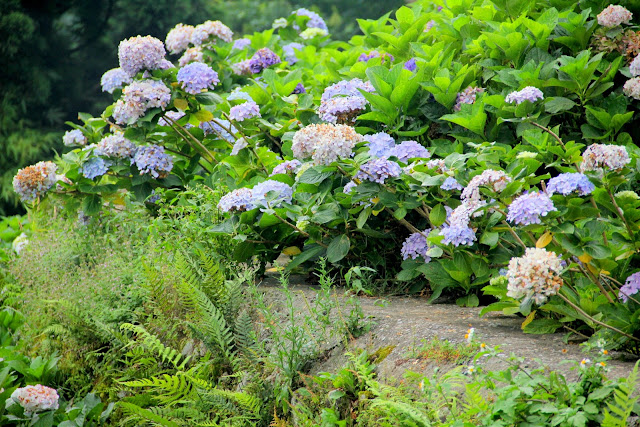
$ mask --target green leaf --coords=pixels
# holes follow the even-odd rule
[[[320,183],[333,175],[333,171],[328,171],[322,172],[323,167],[319,166],[315,166],[306,170],[299,179],[300,183],[312,184],[316,184]]]
[[[544,318],[540,319],[536,319],[532,321],[523,328],[523,332],[531,334],[547,334],[554,333],[558,328],[562,327],[562,323],[554,319]]]
[[[429,218],[432,224],[437,227],[443,224],[446,220],[446,210],[442,204],[438,204],[433,208],[429,214]]]
[[[334,238],[329,245],[327,249],[327,260],[332,263],[335,263],[341,260],[346,256],[349,251],[350,247],[350,240],[348,236],[343,234]]]
[[[576,104],[575,102],[567,98],[563,97],[548,98],[550,99],[544,104],[545,108],[545,111],[549,112],[553,114],[558,113],[563,111],[567,111],[574,107]]]
[[[324,248],[316,244],[313,244],[306,248],[303,252],[298,255],[286,266],[286,270],[289,271],[294,268],[303,263],[315,257],[320,256],[325,250]]]
[[[476,294],[470,294],[465,296],[461,297],[456,300],[456,304],[461,307],[477,307],[479,304],[479,300]]]
[[[218,95],[212,92],[207,92],[203,93],[200,93],[195,95],[196,100],[200,103],[204,105],[216,105],[224,101],[223,100],[219,95]]]
[[[90,216],[98,214],[100,212],[102,205],[102,200],[100,195],[96,194],[91,194],[84,197],[82,205],[82,209],[85,215]]]

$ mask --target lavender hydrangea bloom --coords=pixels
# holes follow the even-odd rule
[[[251,96],[247,93],[243,91],[239,90],[234,90],[228,95],[227,100],[230,101],[239,100],[243,100],[251,102],[255,102]]]
[[[170,30],[166,37],[165,42],[166,47],[169,52],[173,54],[176,54],[183,51],[187,49],[191,40],[192,35],[195,28],[190,25],[186,25],[179,23],[174,28]]]
[[[274,167],[273,171],[271,172],[270,176],[278,174],[285,174],[289,172],[296,173],[300,168],[302,164],[299,160],[295,159],[293,160],[285,161]]]
[[[456,103],[453,108],[454,111],[460,111],[463,104],[474,104],[476,100],[477,94],[484,92],[484,88],[469,86],[463,91],[458,93]]]
[[[584,196],[593,192],[596,186],[591,182],[587,176],[581,173],[563,173],[550,179],[547,185],[547,194],[552,195],[558,193],[566,196],[575,191],[580,195]]]
[[[630,64],[629,67],[630,74],[635,77],[636,77],[640,76],[640,55],[637,55]]]
[[[232,148],[230,155],[235,156],[233,155],[237,155],[240,151],[248,146],[248,143],[245,138],[238,138],[240,139],[236,140]]]
[[[591,144],[583,153],[582,157],[583,159],[580,167],[582,171],[588,171],[603,172],[603,170],[612,171],[618,171],[624,168],[631,160],[625,147],[624,146],[600,144]]]
[[[120,134],[115,134],[104,137],[97,145],[94,152],[97,155],[118,158],[129,158],[133,156],[136,150],[136,145],[122,135]]]
[[[232,50],[243,50],[247,47],[251,45],[251,40],[247,38],[241,38],[236,40],[235,40],[232,47]]]
[[[361,93],[360,90],[373,93],[374,89],[371,83],[355,78],[351,80],[344,80],[333,85],[329,86],[325,89],[321,98],[321,103],[318,112],[322,120],[332,123],[349,123],[355,120],[355,119],[365,107],[368,102]]]
[[[365,82],[358,78],[356,78],[349,80],[343,80],[330,86],[326,87],[322,94],[321,101],[326,101],[337,96],[362,96],[360,90],[368,92],[374,92],[375,90],[370,82]]]
[[[411,234],[403,243],[401,251],[404,260],[409,258],[414,259],[421,257],[425,260],[426,263],[430,262],[431,258],[427,255],[427,251],[430,249],[427,239],[427,237],[432,229],[427,229],[423,231]]]
[[[357,185],[355,182],[351,181],[348,182],[348,183],[344,185],[343,192],[343,193],[348,194],[352,193],[351,192]]]
[[[447,244],[452,244],[457,247],[461,245],[471,246],[476,239],[475,232],[467,225],[457,225],[444,225],[441,230],[441,234],[443,237],[442,243]]]
[[[130,164],[135,164],[141,175],[147,173],[148,173],[155,178],[164,178],[168,176],[173,167],[173,158],[169,155],[165,153],[164,147],[156,145],[152,145],[148,146],[143,146],[138,148]]]
[[[388,156],[389,151],[395,146],[395,142],[393,138],[388,134],[383,132],[378,133],[364,136],[364,140],[368,142],[366,145],[369,149],[369,154],[374,157],[381,157]]]
[[[383,184],[388,177],[398,177],[403,171],[397,163],[390,161],[383,157],[371,160],[361,165],[359,170],[355,177],[358,180],[362,181],[367,180]]]
[[[178,60],[180,66],[182,67],[192,62],[202,62],[204,58],[203,49],[199,46],[198,46],[187,49],[185,52]]]
[[[545,98],[541,90],[532,86],[528,86],[519,91],[510,92],[504,100],[508,103],[514,103],[514,102],[518,105],[525,101],[535,102],[536,101]]]
[[[129,84],[133,81],[131,77],[124,71],[120,68],[114,68],[104,73],[101,78],[101,86],[103,92],[113,93],[115,89],[121,88],[125,85]]]
[[[222,212],[231,212],[235,211],[242,212],[251,210],[255,208],[252,201],[253,199],[253,193],[251,189],[247,188],[241,188],[232,191],[221,198],[217,206]]]
[[[619,299],[626,303],[631,295],[634,295],[640,292],[640,272],[637,272],[627,277],[625,284],[620,288],[619,295]]]
[[[306,93],[306,90],[303,84],[302,83],[298,83],[294,89],[292,93],[293,94],[302,94]]]
[[[273,65],[279,64],[281,60],[279,56],[268,48],[262,48],[257,51],[249,61],[248,65],[251,72],[254,74],[260,73],[264,68],[267,68]]]
[[[131,77],[135,76],[138,72],[146,69],[149,70],[157,69],[164,58],[165,54],[164,44],[159,40],[151,36],[142,37],[138,36],[121,41],[118,48],[118,53],[120,68]]]
[[[123,98],[116,102],[112,115],[118,124],[131,124],[144,115],[147,110],[151,108],[163,108],[167,106],[171,98],[171,91],[162,81],[152,80],[145,80],[141,81],[136,81],[123,89]]]
[[[261,117],[260,110],[259,106],[255,102],[251,101],[252,102],[246,102],[242,104],[230,108],[229,118],[233,120],[240,121],[257,117]]]
[[[415,141],[405,141],[393,147],[388,153],[389,156],[394,156],[398,158],[398,160],[407,163],[408,160],[412,158],[431,158],[431,153],[427,149]]]
[[[208,88],[212,88],[219,83],[218,75],[212,68],[205,64],[200,62],[193,62],[179,69],[177,76],[177,80],[186,92],[192,94],[197,94]]]
[[[199,126],[203,131],[206,136],[211,134],[215,134],[226,140],[230,142],[234,142],[236,140],[233,135],[229,133],[227,129],[231,130],[234,134],[238,132],[236,128],[227,120],[221,119],[217,119],[217,123],[213,121],[201,122]]]
[[[111,166],[111,162],[105,160],[99,157],[93,157],[84,163],[81,168],[81,172],[83,176],[89,179],[93,179],[100,176],[104,175],[108,170],[109,166]]]
[[[318,28],[325,31],[328,31],[328,28],[325,22],[320,15],[314,12],[304,8],[301,8],[291,13],[300,16],[305,16],[310,19],[306,22],[306,28]],[[294,23],[294,27],[297,31],[300,28]]]
[[[532,224],[541,224],[540,216],[545,216],[549,213],[557,210],[554,206],[552,201],[545,193],[537,192],[530,192],[522,195],[515,199],[508,208],[507,220],[518,225],[524,226]]]
[[[233,33],[231,29],[218,20],[214,21],[209,20],[196,26],[193,31],[191,37],[191,43],[197,46],[200,45],[206,41],[212,36],[220,39],[225,42],[232,42]]]
[[[65,132],[63,138],[63,142],[65,146],[83,146],[87,143],[87,139],[84,135],[80,129],[76,129]]]
[[[412,58],[407,61],[404,64],[403,68],[408,70],[412,72],[416,71],[417,67],[416,60],[415,58]]]
[[[272,180],[268,180],[258,184],[253,187],[252,192],[253,194],[252,203],[258,206],[267,207],[267,203],[272,208],[278,207],[282,202],[291,203],[293,192],[292,187],[285,183]],[[275,196],[271,196],[269,201],[267,201],[267,193],[272,192],[276,195]]]
[[[180,111],[167,111],[158,121],[158,125],[163,126],[170,126],[173,121],[177,121],[181,118],[185,116],[185,113]],[[187,128],[192,127],[192,125],[188,123],[184,127]]]
[[[461,186],[454,177],[447,177],[444,182],[440,187],[441,189],[449,191],[456,190],[463,190],[462,184]]]
[[[386,53],[381,53],[377,51],[373,50],[369,54],[363,53],[359,56],[358,61],[359,62],[367,62],[372,59],[375,58],[381,58],[381,64],[385,64],[385,60],[389,60],[389,62],[393,62],[395,58],[394,57],[393,55]]]
[[[282,48],[285,55],[285,59],[290,65],[294,65],[299,60],[296,56],[296,51],[304,49],[305,46],[302,43],[293,42],[283,46]]]

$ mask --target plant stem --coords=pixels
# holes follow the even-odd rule
[[[218,164],[219,162],[216,160],[214,155],[196,138],[183,127],[177,123],[177,121],[165,115],[166,116],[162,116],[171,123],[171,126],[188,144],[190,140],[193,142],[211,158],[208,158],[209,162]]]
[[[273,215],[279,220],[283,223],[289,226],[304,236],[308,238],[311,238],[310,234],[298,228],[297,226],[283,218],[274,211]],[[322,247],[327,248],[328,246],[320,241],[316,241],[316,243]]]

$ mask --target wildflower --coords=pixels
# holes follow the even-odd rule
[[[220,82],[217,73],[209,66],[201,62],[192,62],[179,70],[177,74],[177,80],[186,92],[192,94],[197,94],[209,88],[211,88]]]
[[[457,95],[456,103],[453,108],[454,111],[460,111],[462,104],[475,104],[477,94],[484,92],[484,88],[469,86],[461,92],[460,91]]]
[[[148,109],[161,107],[163,110],[171,100],[171,92],[169,88],[165,86],[163,82],[155,80],[145,80],[141,81],[136,81],[123,89],[123,98],[117,101],[112,114],[116,122],[120,124],[132,124],[139,118],[143,116]]]
[[[249,61],[249,68],[252,73],[256,74],[260,72],[265,68],[267,68],[273,65],[279,64],[281,60],[279,56],[268,48],[262,48],[257,51]]]
[[[232,42],[233,33],[230,28],[219,21],[212,21],[208,20],[202,24],[196,26],[193,31],[191,37],[191,43],[197,46],[200,45],[206,41],[212,36],[220,39],[225,42]]]
[[[241,188],[232,191],[221,198],[217,206],[222,212],[242,212],[254,209],[252,190],[247,188]]]
[[[168,176],[173,167],[173,158],[165,153],[164,147],[156,145],[151,145],[147,146],[143,146],[138,148],[130,164],[135,164],[141,175],[148,173],[155,178],[164,178]]]
[[[202,62],[204,59],[203,50],[201,46],[198,46],[187,49],[183,55],[179,58],[178,62],[181,67],[183,67],[188,64],[192,62]]]
[[[383,184],[388,177],[398,177],[403,172],[397,163],[390,161],[384,157],[371,160],[361,165],[359,170],[355,177],[358,180],[362,181],[367,180]]]
[[[514,102],[518,105],[525,101],[535,102],[544,98],[543,93],[537,88],[532,86],[528,86],[523,89],[519,91],[515,91],[508,94],[505,100],[508,103],[514,103]]]
[[[348,123],[354,121],[357,116],[363,111],[368,103],[360,91],[373,92],[375,88],[369,83],[356,78],[351,80],[344,80],[327,87],[323,92],[321,99],[321,103],[318,112],[322,120],[332,123]]]
[[[395,146],[389,150],[388,155],[391,156],[395,156],[400,161],[406,163],[409,159],[414,158],[427,158],[431,157],[431,153],[424,147],[415,141],[405,141]]]
[[[187,49],[191,40],[192,35],[195,28],[190,25],[184,25],[180,23],[170,30],[166,37],[165,44],[168,51],[173,54],[176,54],[183,51]]]
[[[305,46],[303,44],[295,42],[286,44],[282,48],[285,55],[285,61],[292,65],[299,61],[296,55],[296,51],[304,49]]]
[[[623,93],[627,96],[635,99],[640,100],[640,77],[635,77],[630,79],[624,84],[623,89]]]
[[[580,363],[580,368],[586,368],[589,363],[591,363],[590,359],[586,358],[583,358]]]
[[[467,368],[466,373],[469,375],[471,375],[475,373],[476,371],[476,369],[474,365],[468,365]]]
[[[34,386],[30,385],[21,388],[17,388],[11,395],[11,399],[22,406],[26,415],[38,412],[52,410],[57,410],[59,407],[59,397],[55,389],[38,384]]]
[[[410,59],[404,63],[403,68],[408,70],[412,72],[416,71],[417,67],[416,60],[415,58],[412,58]]]
[[[485,349],[486,348],[486,344],[485,343],[481,343],[480,346],[481,349]]]
[[[499,192],[504,190],[509,182],[511,182],[511,178],[503,171],[488,169],[473,177],[467,186],[463,191],[461,197],[463,199],[480,199],[480,195],[479,188],[482,186],[490,186],[494,192]]]
[[[624,168],[631,160],[624,146],[597,144],[591,144],[585,151],[582,156],[583,159],[580,167],[582,171],[597,171],[602,172],[603,168],[614,171],[618,171]]]
[[[454,177],[447,177],[443,183],[440,187],[441,189],[450,191],[455,190],[463,190],[463,188]]]
[[[241,38],[236,40],[235,40],[232,47],[232,50],[243,50],[247,47],[251,45],[251,40],[247,38]]]
[[[545,216],[550,212],[557,211],[548,195],[541,192],[530,192],[522,195],[515,199],[508,208],[507,220],[518,225],[524,226],[532,224],[541,224],[540,216]]]
[[[527,248],[525,252],[524,256],[511,259],[508,266],[507,279],[508,277],[507,295],[514,298],[519,299],[532,297],[537,304],[541,304],[545,302],[549,296],[555,295],[562,285],[563,281],[560,275],[562,270],[561,260],[554,252],[550,252],[543,248]]]
[[[320,15],[314,12],[304,8],[301,8],[291,13],[300,16],[304,16],[310,18],[306,23],[306,28],[317,28],[323,30],[328,31],[328,28],[325,22]],[[297,31],[299,28],[295,24],[294,27]]]
[[[101,86],[103,92],[113,93],[115,89],[121,88],[125,85],[129,84],[133,81],[131,77],[125,71],[120,68],[114,68],[104,73],[101,78]]]
[[[427,229],[423,231],[411,234],[403,243],[401,250],[402,255],[404,260],[411,258],[411,259],[415,259],[421,256],[427,264],[432,259],[427,255],[427,251],[430,249],[427,239],[427,237],[432,229]]]
[[[270,176],[277,174],[283,174],[291,172],[295,174],[300,168],[302,164],[299,160],[294,159],[292,160],[285,161],[274,167],[273,171],[271,172]]]
[[[361,142],[362,138],[352,127],[344,125],[322,124],[313,124],[306,127],[296,132],[293,137],[292,151],[295,157],[301,160],[306,158],[311,157],[316,165],[322,164],[327,165],[340,158],[350,157],[352,153],[353,148],[357,142]]]
[[[627,277],[624,285],[620,288],[619,295],[619,299],[626,303],[631,295],[637,294],[640,290],[640,272],[637,272]]]
[[[203,131],[206,136],[212,134],[216,134],[229,142],[233,142],[237,139],[227,130],[230,130],[234,134],[238,132],[236,128],[227,120],[222,119],[218,119],[215,121],[202,122],[198,125]]]
[[[604,27],[608,28],[612,28],[618,26],[622,24],[627,24],[631,21],[632,17],[632,13],[622,6],[616,5],[610,5],[601,12],[601,13],[597,15],[598,24]]]
[[[19,170],[13,179],[13,186],[14,190],[23,202],[31,202],[41,197],[57,182],[58,178],[56,174],[57,167],[53,162],[47,161],[43,161],[36,164]]]
[[[607,355],[609,354],[608,350],[605,349],[601,349],[601,353],[606,356]]]
[[[465,333],[465,338],[467,342],[467,343],[471,343],[473,341],[473,337],[475,333],[475,328],[470,328],[469,330],[468,328],[466,335]]]
[[[574,191],[583,196],[592,193],[596,186],[591,182],[587,176],[581,173],[563,173],[549,180],[546,187],[547,193],[550,195],[557,193],[567,196]]]
[[[254,102],[250,101],[235,106],[230,108],[229,118],[233,120],[240,121],[257,117],[261,117],[260,111],[260,107]]]
[[[369,149],[369,154],[374,157],[379,157],[388,156],[388,152],[395,146],[395,142],[393,138],[388,134],[383,132],[378,133],[364,136],[363,139],[368,142],[366,145]]]
[[[599,366],[604,368],[605,366],[606,368],[606,362],[602,361],[598,363]]]
[[[165,55],[165,49],[163,43],[156,38],[149,36],[144,37],[138,36],[121,41],[118,48],[118,52],[120,67],[127,74],[132,77],[140,71],[147,69],[148,70],[158,69]]]
[[[84,135],[80,129],[76,129],[65,132],[63,138],[63,142],[65,146],[82,146],[87,143],[87,139]]]
[[[285,183],[272,180],[267,180],[254,186],[252,190],[252,203],[258,206],[262,206],[267,207],[267,205],[272,208],[278,207],[282,202],[291,203],[293,191],[292,187]],[[267,193],[271,193],[272,191],[272,195],[269,201],[267,201]]]

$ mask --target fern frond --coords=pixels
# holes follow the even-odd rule
[[[249,312],[245,310],[241,312],[236,321],[234,327],[234,332],[236,345],[244,355],[253,360],[257,350],[257,341],[255,331],[253,328],[253,321]]]
[[[42,335],[48,336],[53,335],[64,337],[68,336],[70,333],[68,329],[64,326],[60,324],[52,324],[54,325],[50,325],[42,331]]]
[[[241,409],[248,413],[254,419],[260,418],[260,413],[262,408],[261,401],[255,396],[241,392],[237,392],[216,388],[207,392],[202,396],[214,396],[221,397],[236,404]]]
[[[192,382],[184,375],[172,375],[164,374],[159,377],[154,377],[131,381],[126,381],[122,383],[129,387],[149,388],[157,394],[156,398],[164,404],[170,404],[180,400],[195,396],[196,391]]]
[[[175,422],[162,417],[149,410],[128,402],[119,402],[118,404],[122,407],[123,411],[130,416],[134,416],[138,418],[143,420],[150,421],[150,424],[155,426],[170,427],[180,427],[180,425]]]
[[[150,351],[154,352],[161,357],[163,362],[170,362],[173,366],[179,370],[183,370],[192,357],[186,355],[186,357],[176,350],[166,346],[155,336],[151,334],[143,327],[139,325],[135,325],[128,323],[124,323],[119,327],[123,330],[129,331],[136,335],[137,337],[142,339],[142,345]]]
[[[411,421],[422,427],[426,427],[431,426],[431,421],[428,416],[413,405],[398,401],[385,400],[377,398],[371,404],[371,408],[381,408],[394,414],[394,418],[398,419],[396,414],[400,414],[406,417]]]
[[[602,423],[602,427],[623,427],[627,426],[627,420],[631,415],[638,398],[633,396],[637,388],[637,383],[640,377],[639,372],[640,361],[638,361],[633,370],[624,382],[620,382],[617,389],[614,392],[614,402],[607,403],[608,409],[604,408],[604,417]]]

